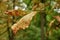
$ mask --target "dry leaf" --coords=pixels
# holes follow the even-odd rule
[[[50,30],[49,33],[50,36],[52,34],[52,30]]]
[[[50,28],[53,24],[55,20],[56,19],[52,20],[49,24],[49,26]]]
[[[34,5],[36,6],[33,6],[32,10],[36,10],[36,9],[38,5]]]
[[[8,10],[4,12],[7,14],[13,16],[23,16],[28,13],[24,12],[26,11],[21,10]]]
[[[55,19],[59,22],[60,22],[60,16],[54,16]]]
[[[19,14],[18,10],[8,10],[4,12],[7,14],[13,16],[19,16]]]
[[[7,2],[9,0],[2,0],[2,2]]]
[[[36,15],[36,13],[38,12],[34,11],[30,13],[21,18],[18,22],[14,24],[11,28],[12,29],[14,34],[16,34],[17,31],[21,29],[25,29],[28,28],[29,25],[34,15]]]

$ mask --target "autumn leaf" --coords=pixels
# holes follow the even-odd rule
[[[2,2],[7,2],[9,0],[2,0]]]
[[[55,21],[55,19],[53,20],[49,23],[49,27],[51,27]]]
[[[13,16],[19,16],[19,12],[16,10],[8,10],[4,12],[7,14]]]
[[[54,16],[55,19],[59,22],[60,22],[60,16]]]
[[[17,31],[21,29],[25,29],[28,28],[29,25],[34,15],[36,15],[36,13],[38,12],[34,11],[30,13],[21,18],[18,22],[14,24],[11,28],[14,34],[16,34]]]
[[[25,11],[19,10],[9,10],[5,11],[5,14],[12,16],[23,16],[27,13]]]

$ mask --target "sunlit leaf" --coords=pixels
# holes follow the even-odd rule
[[[34,11],[30,13],[21,18],[18,22],[14,24],[11,28],[12,29],[14,34],[16,34],[17,31],[21,29],[25,29],[28,28],[29,25],[34,15],[36,15],[36,11]]]

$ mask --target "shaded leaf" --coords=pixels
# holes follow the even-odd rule
[[[52,20],[49,24],[50,28],[52,26],[55,21],[55,20],[56,19]]]
[[[27,12],[20,10],[8,10],[4,12],[8,15],[15,16],[24,16]]]
[[[55,19],[59,22],[60,22],[60,16],[54,16]]]

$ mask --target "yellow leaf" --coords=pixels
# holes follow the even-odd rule
[[[12,29],[14,34],[16,34],[17,31],[21,29],[25,29],[28,28],[29,25],[34,15],[36,15],[36,13],[38,12],[34,11],[30,13],[21,18],[18,22],[14,24],[11,28]]]
[[[2,0],[2,2],[7,2],[9,0]]]
[[[53,20],[49,23],[49,27],[51,27],[55,21],[55,19]]]

